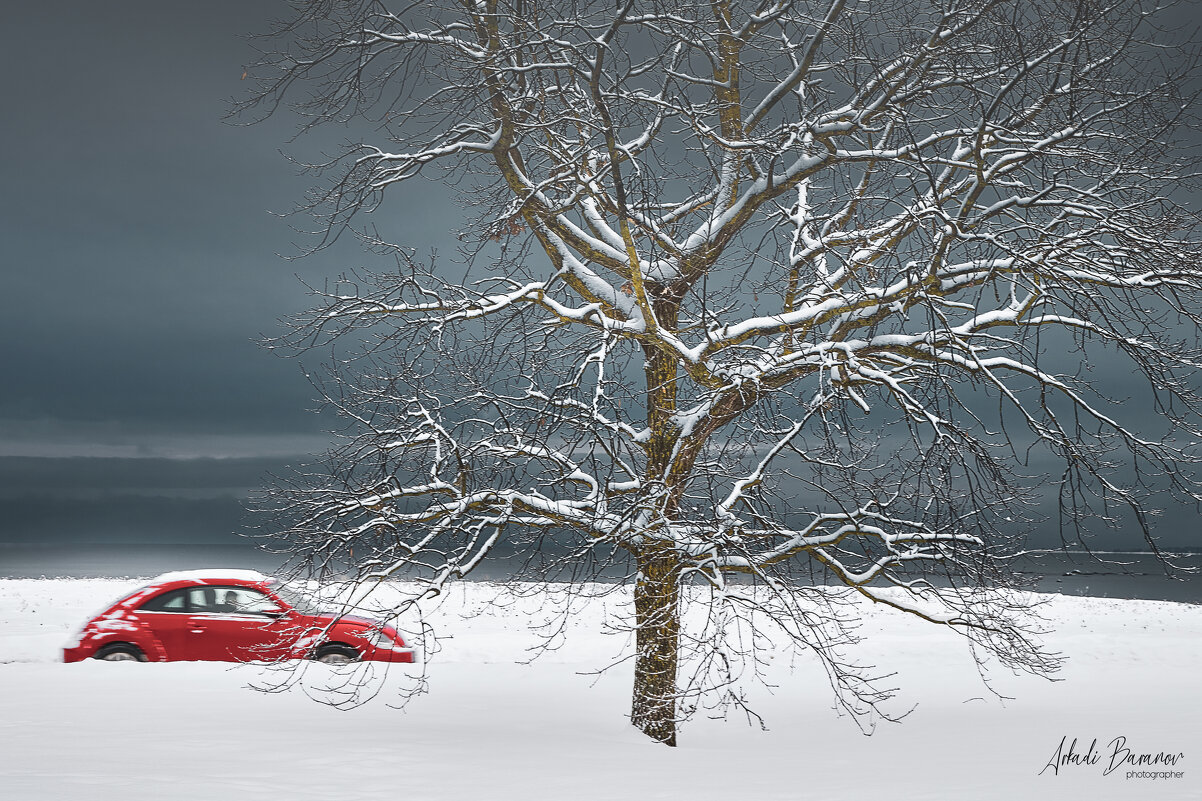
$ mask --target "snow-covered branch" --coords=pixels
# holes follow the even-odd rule
[[[1198,48],[1157,28],[1158,7],[1133,0],[1100,3],[738,0],[548,3],[537,0],[440,0],[387,11],[382,4],[310,4],[253,74],[263,82],[245,111],[293,100],[306,125],[371,120],[372,130],[322,170],[333,177],[308,203],[324,227],[321,244],[391,209],[421,175],[457,188],[466,207],[450,269],[415,257],[412,243],[386,243],[371,225],[357,231],[372,249],[393,255],[395,270],[367,270],[315,291],[316,304],[277,345],[335,348],[322,396],[349,424],[347,445],[281,495],[299,513],[286,530],[313,564],[355,566],[367,577],[420,573],[434,590],[506,553],[527,571],[578,578],[581,564],[617,571],[635,584],[636,724],[659,740],[674,739],[683,643],[711,668],[737,655],[717,628],[695,640],[681,626],[682,587],[706,587],[722,626],[768,609],[793,643],[822,652],[834,684],[862,712],[884,699],[838,659],[803,601],[824,581],[957,631],[1010,665],[1042,672],[1055,666],[1032,642],[1002,557],[1023,533],[1028,496],[1057,495],[1067,541],[1100,526],[1133,526],[1154,549],[1153,497],[1199,503],[1202,250],[1197,213],[1183,202],[1202,172],[1188,143],[1197,131]],[[1136,404],[1112,397],[1119,363]],[[749,580],[772,600],[740,590]]]

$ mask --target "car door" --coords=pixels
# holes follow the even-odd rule
[[[280,615],[281,610],[271,599],[257,589],[239,586],[206,586],[192,589],[189,593],[189,629],[192,639],[187,649],[194,655],[185,658],[208,660],[235,661],[271,660],[285,655],[287,623]]]
[[[152,598],[145,602],[137,611],[138,616],[162,647],[169,662],[197,658],[191,655],[194,636],[192,621],[188,608],[188,589],[178,589]]]

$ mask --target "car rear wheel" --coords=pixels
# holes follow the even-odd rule
[[[147,661],[145,656],[142,651],[135,646],[127,644],[112,644],[102,648],[95,654],[94,658],[100,660],[114,662],[121,662],[128,661],[143,662]]]
[[[327,645],[318,650],[314,658],[317,661],[325,664],[334,666],[345,665],[359,660],[359,654],[352,648],[348,646],[338,645]]]

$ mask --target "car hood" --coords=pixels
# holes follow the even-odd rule
[[[383,628],[384,623],[379,620],[358,615],[348,614],[343,615],[335,614],[320,614],[307,616],[315,624],[324,628],[340,624],[348,624],[358,627],[377,629]]]

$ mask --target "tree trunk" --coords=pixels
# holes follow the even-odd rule
[[[637,630],[636,634],[637,652],[635,666],[631,722],[650,737],[669,746],[676,746],[677,694],[677,666],[680,626],[679,613],[679,564],[672,552],[640,553],[638,560],[639,573],[634,593]]]

